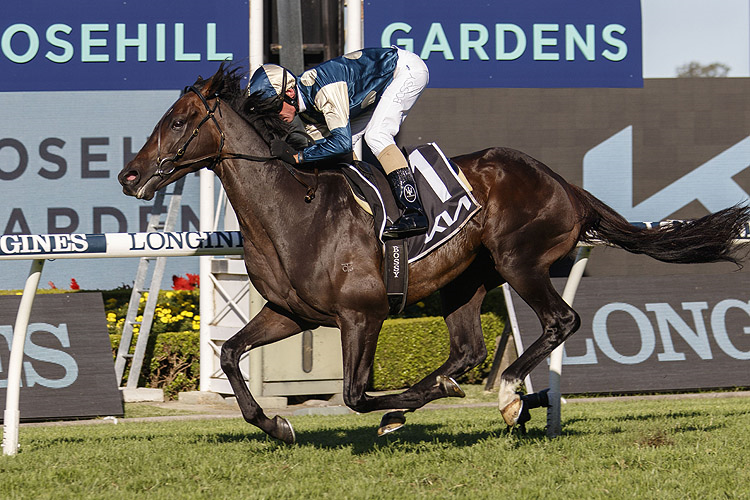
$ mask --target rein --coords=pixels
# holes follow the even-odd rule
[[[211,169],[226,159],[259,162],[281,159],[277,156],[258,156],[239,153],[223,152],[225,140],[225,135],[215,115],[217,110],[221,117],[220,101],[219,95],[214,95],[215,103],[212,108],[205,96],[193,86],[188,86],[183,93],[192,92],[199,97],[206,110],[206,114],[197,125],[190,136],[173,156],[161,158],[161,120],[157,128],[159,132],[157,138],[157,168],[153,176],[164,177],[172,174],[178,169],[185,168],[209,160],[213,160],[207,168]],[[216,153],[189,160],[181,160],[190,144],[199,133],[202,126],[210,120],[213,122],[220,134],[220,144]],[[314,199],[318,185],[318,169],[314,169],[315,177],[315,185],[312,187],[302,180],[291,166],[282,161],[285,167],[294,179],[307,189],[305,200],[308,204]],[[164,168],[167,163],[171,164],[171,168]]]

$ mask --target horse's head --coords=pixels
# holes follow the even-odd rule
[[[222,65],[217,74],[207,80],[198,79],[195,84],[189,87],[159,121],[151,135],[132,161],[131,160],[117,176],[125,194],[141,199],[151,200],[155,192],[189,173],[217,162],[225,141],[217,117],[219,113],[221,85],[219,81],[226,75]]]

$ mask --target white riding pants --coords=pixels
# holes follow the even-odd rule
[[[398,59],[392,82],[384,90],[380,100],[372,111],[361,114],[350,122],[352,133],[352,142],[355,146],[363,136],[368,146],[376,157],[389,145],[395,145],[394,137],[398,134],[401,124],[429,81],[428,67],[418,55],[398,48]]]

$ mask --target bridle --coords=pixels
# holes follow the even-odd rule
[[[280,158],[276,156],[260,156],[235,153],[224,153],[225,135],[215,115],[217,111],[221,117],[221,110],[220,106],[221,100],[217,93],[210,97],[214,102],[213,108],[209,103],[207,98],[194,86],[188,86],[183,90],[183,95],[189,92],[195,93],[203,104],[206,111],[205,115],[197,125],[182,146],[170,157],[161,158],[161,126],[169,111],[164,116],[157,125],[157,167],[152,177],[157,176],[163,178],[172,174],[178,169],[186,168],[205,161],[211,161],[207,168],[212,169],[221,162],[228,159],[237,159],[263,163]],[[181,160],[190,144],[198,135],[202,126],[210,120],[214,123],[220,137],[220,141],[218,149],[215,153],[192,159]],[[308,189],[304,200],[309,203],[314,199],[317,186],[317,168],[315,172],[316,183],[314,187],[310,186],[301,179],[290,165],[282,161],[294,179]]]

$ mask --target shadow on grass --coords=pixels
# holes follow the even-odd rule
[[[324,450],[332,450],[344,448],[350,448],[353,454],[368,454],[391,446],[408,447],[419,447],[420,445],[438,442],[458,447],[465,447],[474,445],[483,440],[501,438],[505,430],[495,429],[473,432],[446,432],[445,426],[437,424],[408,424],[403,429],[383,437],[378,437],[374,428],[368,426],[342,429],[310,430],[297,432],[297,440],[294,446],[307,447]],[[262,433],[253,432],[252,434],[220,433],[205,437],[218,443],[253,441],[263,442],[267,441],[278,442]],[[279,442],[279,446],[286,446]]]
[[[357,455],[367,454],[390,448],[407,449],[417,449],[426,444],[439,443],[457,447],[470,447],[486,440],[503,440],[515,449],[524,447],[547,439],[543,424],[546,413],[534,411],[528,430],[524,435],[518,428],[509,430],[502,420],[491,421],[483,428],[478,428],[475,421],[469,430],[461,421],[449,421],[433,423],[409,422],[401,429],[383,437],[378,437],[376,421],[371,420],[367,423],[346,423],[327,425],[323,428],[309,429],[307,424],[292,422],[297,433],[297,443],[293,446],[329,450],[347,448]],[[653,422],[675,433],[703,432],[726,428],[731,417],[747,416],[747,412],[741,411],[722,413],[723,421],[701,424],[709,415],[699,411],[679,411],[670,413],[650,412],[633,415],[603,416],[581,416],[564,419],[562,437],[569,438],[597,435],[609,435],[625,432],[627,422]],[[163,431],[155,430],[102,437],[83,434],[74,436],[34,439],[31,447],[41,448],[99,442],[106,446],[116,446],[120,443],[176,438],[179,443],[205,444],[242,443],[252,444],[254,448],[269,448],[288,449],[288,446],[272,438],[250,424],[243,424],[242,428],[226,431],[192,431],[192,436],[184,435],[178,430]]]

